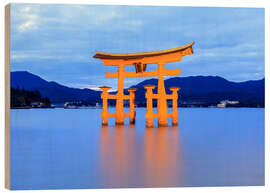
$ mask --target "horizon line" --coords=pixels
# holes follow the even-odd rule
[[[253,79],[242,81],[232,81],[225,78],[221,76],[215,75],[190,75],[192,76],[187,76],[169,77],[164,77],[165,79],[166,80],[174,78],[182,78],[199,77],[216,77],[221,78],[229,82],[238,83],[242,83],[250,81],[259,81],[265,79],[265,75],[263,78],[257,79]],[[88,89],[96,91],[100,91],[97,89],[99,85],[93,86],[93,88],[89,87],[90,88],[84,87],[79,87],[67,86],[64,84],[59,83],[53,80],[50,81],[43,78],[39,75],[33,73],[26,70],[18,70],[16,71],[10,71],[10,73],[19,72],[24,72],[37,76],[45,81],[50,82],[54,82],[62,86],[65,86],[70,88],[83,89]],[[117,91],[117,87],[116,89],[112,88],[110,92],[112,92]],[[148,78],[150,79],[145,79],[148,80],[154,79],[158,80],[158,78]],[[124,89],[129,88],[133,86],[134,86],[133,84],[132,86],[124,88]],[[136,84],[135,85],[136,85],[144,81],[146,80],[144,80],[140,82]],[[105,77],[104,78],[105,80]]]

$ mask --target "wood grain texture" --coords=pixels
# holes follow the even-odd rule
[[[5,6],[5,188],[10,189],[10,4],[9,4]]]

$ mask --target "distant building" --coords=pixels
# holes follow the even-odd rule
[[[77,108],[77,107],[74,103],[70,102],[72,103],[68,102],[67,102],[64,104],[64,108],[70,109]]]
[[[180,105],[186,107],[201,107],[208,106],[208,103],[207,102],[199,101],[184,101],[179,104]]]
[[[222,102],[216,105],[218,106],[216,107],[221,108],[225,108],[226,107],[226,103],[222,103]]]
[[[216,106],[220,108],[224,108],[228,105],[235,105],[239,104],[239,101],[232,101],[228,100],[224,100],[222,101]]]
[[[32,102],[31,105],[32,108],[41,108],[46,106],[44,103],[40,102]]]
[[[55,106],[53,105],[47,104],[43,102],[32,102],[30,105],[31,108],[55,108]]]

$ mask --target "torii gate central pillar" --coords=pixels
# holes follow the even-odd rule
[[[122,64],[121,63],[118,67],[118,89],[116,103],[116,124],[118,124],[120,125],[124,124],[124,107],[123,109],[124,103],[124,65]]]
[[[158,111],[158,125],[161,126],[167,126],[168,123],[167,118],[167,101],[165,88],[164,81],[164,73],[165,69],[164,67],[165,63],[158,63],[158,69],[159,73],[158,82],[158,101],[157,105]]]

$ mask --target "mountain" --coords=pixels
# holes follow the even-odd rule
[[[186,104],[209,105],[215,105],[222,100],[235,100],[240,101],[243,106],[264,106],[265,88],[265,79],[247,81],[238,83],[229,81],[221,77],[215,76],[192,76],[188,77],[176,77],[165,80],[166,93],[171,93],[169,87],[175,86],[182,88],[179,92],[179,101],[182,105]],[[23,88],[26,90],[38,90],[43,97],[48,97],[54,103],[73,101],[88,101],[93,104],[97,102],[101,102],[100,95],[101,92],[89,89],[70,88],[52,81],[50,82],[43,79],[35,75],[25,71],[18,71],[14,72],[11,72],[11,88]],[[137,88],[135,103],[139,106],[145,106],[145,90],[143,86],[148,84],[157,85],[159,81],[156,79],[148,79],[137,84],[131,87]],[[128,94],[127,89],[124,93]],[[155,88],[154,93],[158,90]]]
[[[180,77],[170,78],[165,81],[165,87],[168,94],[172,92],[168,88],[175,86],[181,88],[179,92],[179,102],[191,104],[202,104],[215,105],[223,100],[236,100],[242,102],[242,104],[250,104],[246,106],[248,106],[252,104],[256,105],[264,106],[265,86],[265,79],[258,80],[254,80],[242,82],[232,82],[220,77],[216,76],[192,76],[188,77]],[[157,90],[158,79],[149,79],[131,87],[137,88],[136,95],[136,102],[143,101],[145,94],[145,90],[142,86],[149,84],[157,86],[153,91],[156,94]]]
[[[38,76],[33,74],[26,71],[14,71],[16,72],[11,72],[11,86],[12,88],[16,88],[28,90],[36,90],[40,91],[40,92],[43,97],[47,97],[50,98],[51,102],[54,103],[58,103],[72,101],[82,101],[80,100],[90,101],[94,104],[96,104],[96,102],[100,102],[100,91],[97,91],[89,89],[84,89],[72,88],[65,86],[64,86],[53,81],[47,81],[43,79]]]

